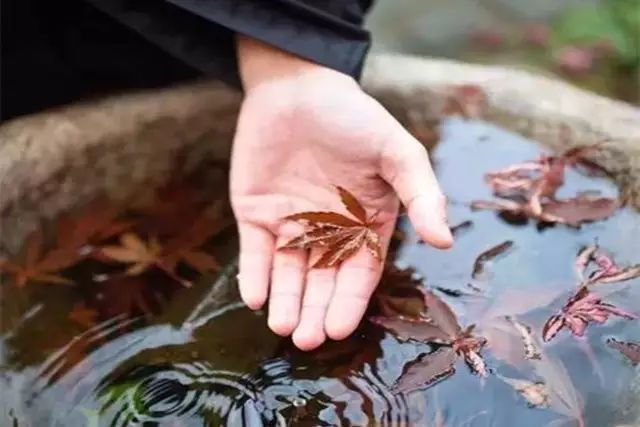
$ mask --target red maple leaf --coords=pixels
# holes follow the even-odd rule
[[[584,160],[585,153],[600,147],[602,143],[572,148],[558,156],[542,156],[536,160],[510,166],[501,170],[487,173],[485,179],[499,199],[492,201],[475,201],[471,203],[471,208],[494,210],[531,218],[544,222],[561,223],[577,227],[583,223],[605,219],[613,214],[621,205],[620,201],[612,198],[596,197],[590,194],[583,193],[567,199],[556,199],[556,192],[564,184],[566,167],[580,165],[596,168],[594,164]]]
[[[549,341],[555,337],[563,328],[567,328],[576,336],[583,336],[586,329],[591,322],[602,324],[606,322],[611,315],[629,319],[637,319],[636,315],[618,308],[611,304],[604,303],[598,295],[590,293],[587,287],[581,287],[567,302],[560,312],[550,317],[546,322],[543,328],[543,337],[544,341]]]
[[[426,343],[437,344],[441,346],[438,350],[422,356],[418,359],[408,364],[394,386],[395,392],[407,392],[420,388],[427,387],[455,373],[455,363],[458,357],[462,357],[473,372],[483,377],[489,374],[485,363],[480,354],[481,349],[486,343],[486,339],[473,335],[473,325],[465,329],[461,327],[453,310],[442,300],[430,291],[422,290],[424,305],[425,309],[419,319],[408,319],[400,315],[371,317],[370,320],[390,331],[399,338],[405,340],[414,340]]]
[[[314,263],[313,268],[323,268],[336,266],[356,253],[361,247],[366,246],[370,253],[382,263],[382,252],[379,235],[373,230],[379,225],[375,221],[376,214],[368,217],[365,209],[354,196],[342,187],[336,187],[340,195],[343,204],[348,211],[355,219],[346,216],[335,212],[303,212],[287,216],[283,219],[301,222],[305,225],[305,231],[285,244],[279,249],[301,249],[320,248],[324,250],[322,256]]]
[[[593,245],[582,248],[576,258],[575,265],[576,273],[585,286],[589,285],[619,282],[630,280],[640,277],[640,264],[626,267],[620,267],[611,256],[596,245]],[[586,276],[587,269],[591,266],[596,267]]]
[[[83,250],[84,246],[109,238],[122,232],[131,226],[132,222],[117,221],[116,217],[121,212],[119,207],[102,199],[98,199],[85,207],[80,214],[72,217],[63,215],[57,219],[55,238],[50,248],[46,248],[43,230],[39,228],[31,233],[26,240],[22,263],[0,260],[0,271],[4,271],[13,275],[17,286],[22,287],[28,282],[36,282],[58,284],[72,284],[73,282],[60,274],[61,271],[74,265],[86,257],[88,252]]]

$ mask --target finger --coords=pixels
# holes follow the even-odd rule
[[[313,269],[309,267],[306,276],[306,281],[299,323],[293,334],[293,340],[295,345],[302,350],[308,351],[316,348],[322,344],[326,338],[325,329],[325,319],[328,306],[334,290],[337,268],[317,268]],[[310,264],[315,261],[320,254],[320,251],[312,251],[310,258]]]
[[[449,248],[453,243],[453,238],[447,223],[446,214],[446,200],[440,188],[432,168],[427,150],[400,125],[396,124],[395,129],[383,152],[381,168],[382,176],[394,189],[407,210],[408,216],[417,232],[423,240],[437,248]]]
[[[291,334],[298,324],[301,301],[307,266],[307,251],[299,249],[278,249],[274,255],[271,282],[268,323],[273,332],[282,336],[287,336]],[[278,248],[300,233],[300,225],[288,223],[279,228]]]
[[[337,272],[335,289],[327,311],[325,323],[325,332],[330,338],[338,340],[345,338],[353,332],[357,327],[364,314],[371,296],[380,279],[384,263],[377,259],[365,248],[361,248],[354,256],[344,261],[339,267]],[[390,221],[381,226],[379,231],[382,246],[386,252],[395,224],[394,221]]]
[[[240,242],[239,271],[238,279],[241,298],[249,308],[256,310],[263,306],[266,300],[269,286],[269,281],[273,255],[275,248],[275,238],[269,231],[263,228],[247,222],[240,222],[238,225]]]

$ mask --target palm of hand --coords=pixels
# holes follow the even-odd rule
[[[294,342],[302,349],[311,349],[321,344],[326,338],[343,339],[356,328],[381,274],[382,264],[363,249],[336,268],[311,269],[319,253],[297,250],[276,250],[302,230],[299,225],[282,221],[283,216],[304,211],[330,210],[345,213],[333,185],[344,186],[360,200],[370,214],[377,211],[382,245],[387,248],[399,207],[397,192],[400,185],[400,195],[406,203],[415,200],[423,190],[411,189],[401,166],[409,166],[426,153],[414,140],[411,145],[391,146],[404,131],[382,107],[349,82],[331,83],[329,92],[318,86],[306,87],[298,81],[286,81],[253,90],[244,101],[237,129],[232,160],[231,189],[232,203],[239,226],[241,244],[240,265],[240,287],[242,297],[251,308],[259,308],[269,298],[269,327],[280,335],[293,335]],[[422,173],[426,188],[435,179]]]

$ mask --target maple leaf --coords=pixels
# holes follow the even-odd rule
[[[352,194],[342,187],[337,187],[342,203],[348,211],[356,220],[335,212],[302,212],[287,216],[283,219],[301,222],[305,225],[305,231],[285,244],[279,249],[301,249],[320,248],[324,250],[322,256],[314,263],[313,268],[324,268],[336,266],[356,253],[364,245],[376,259],[382,262],[382,251],[379,235],[373,230],[378,225],[375,221],[376,215],[368,217],[365,209]]]
[[[640,277],[640,264],[627,267],[621,268],[610,255],[603,251],[596,245],[592,245],[582,248],[579,252],[576,258],[575,265],[575,271],[584,286],[620,282],[630,280]],[[595,265],[595,269],[585,278],[585,274],[587,270],[591,265]]]
[[[407,319],[400,316],[376,316],[369,318],[372,322],[385,328],[402,340],[414,340],[443,346],[438,350],[422,356],[419,360],[409,363],[393,388],[397,391],[409,391],[428,386],[450,375],[455,371],[454,365],[458,357],[462,357],[471,370],[478,375],[483,377],[489,375],[486,365],[480,354],[481,349],[487,343],[485,338],[472,335],[473,325],[463,330],[459,323],[455,314],[447,304],[432,292],[425,290],[421,290],[425,308],[419,319]]]
[[[456,352],[450,347],[443,347],[431,353],[425,354],[416,360],[408,363],[403,369],[402,374],[393,386],[392,390],[397,393],[405,393],[431,386],[440,381],[451,376],[455,373],[455,363],[457,359]]]
[[[484,251],[477,257],[475,261],[473,267],[472,276],[475,280],[483,274],[485,269],[485,265],[490,261],[498,257],[506,252],[513,247],[513,241],[507,240]]]
[[[527,200],[545,198],[554,199],[557,191],[564,183],[566,167],[581,164],[594,165],[584,159],[584,155],[588,152],[599,148],[604,142],[572,148],[557,156],[542,155],[535,160],[509,166],[501,170],[485,173],[485,180],[490,185],[497,196],[510,198],[516,196],[520,196]]]
[[[589,161],[583,161],[585,153],[600,147],[601,143],[573,148],[557,156],[544,155],[536,160],[515,165],[496,171],[485,174],[485,179],[492,189],[495,195],[503,199],[492,201],[475,201],[471,203],[471,208],[494,210],[531,218],[544,222],[565,224],[576,227],[583,223],[605,219],[613,214],[621,205],[620,200],[609,198],[598,198],[589,193],[583,192],[572,198],[560,200],[556,199],[556,192],[564,184],[566,167],[579,164],[590,165]]]
[[[17,287],[24,287],[27,282],[38,282],[43,283],[68,285],[74,282],[58,274],[58,271],[68,267],[77,261],[80,256],[77,254],[71,254],[65,253],[63,257],[58,253],[47,254],[44,250],[44,236],[41,229],[37,229],[30,234],[26,241],[22,265],[11,262],[5,259],[0,259],[0,270],[14,275],[14,282]]]
[[[617,350],[629,359],[634,366],[640,364],[640,343],[627,342],[619,341],[613,338],[609,338],[606,343],[611,347]]]
[[[139,275],[147,271],[150,267],[158,265],[162,248],[156,238],[151,238],[148,242],[144,242],[139,236],[133,233],[125,233],[120,238],[120,245],[103,246],[101,249],[101,254],[112,260],[127,264],[131,264],[124,273],[131,276]]]
[[[595,294],[590,293],[587,287],[581,287],[576,294],[572,296],[558,314],[551,316],[546,322],[543,328],[543,341],[549,341],[555,337],[559,331],[566,327],[576,336],[583,336],[586,329],[591,321],[601,324],[606,322],[611,315],[629,319],[637,319],[636,315],[620,309],[610,304],[602,302],[601,298]]]
[[[573,198],[543,202],[541,205],[541,213],[548,217],[556,218],[555,222],[563,223],[570,226],[577,227],[584,223],[603,220],[613,215],[621,206],[620,201],[616,199],[603,197],[595,198],[584,194]]]
[[[470,220],[465,220],[455,225],[450,227],[450,231],[454,237],[456,237],[463,232],[469,229],[473,226],[473,222]],[[423,244],[423,241],[418,242]]]
[[[34,230],[27,239],[24,252],[24,261],[21,265],[4,260],[0,260],[0,271],[5,271],[14,275],[16,285],[22,288],[28,281],[58,284],[72,284],[72,281],[61,276],[58,272],[74,265],[86,257],[87,253],[82,249],[85,245],[107,239],[120,233],[131,227],[133,223],[129,221],[117,221],[116,217],[122,211],[119,207],[103,199],[98,199],[83,208],[80,214],[75,216],[62,215],[58,217],[55,232],[55,239],[50,250],[45,250],[43,229]]]
[[[473,210],[493,210],[535,219],[542,222],[566,224],[570,226],[577,227],[586,222],[591,222],[606,219],[615,213],[620,206],[620,201],[610,198],[595,198],[583,194],[571,199],[555,200],[541,202],[537,207],[528,202],[501,199],[490,201],[473,201],[470,205]]]

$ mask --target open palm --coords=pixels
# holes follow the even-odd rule
[[[282,220],[284,216],[303,211],[331,210],[347,214],[335,190],[336,185],[344,187],[361,202],[369,214],[378,212],[377,220],[383,248],[387,248],[399,209],[399,199],[407,206],[409,217],[420,235],[432,245],[443,248],[451,245],[451,236],[445,222],[444,201],[430,166],[426,150],[401,127],[380,104],[361,91],[356,82],[338,73],[331,72],[318,75],[303,75],[268,83],[248,91],[241,110],[233,148],[231,180],[232,203],[240,234],[240,289],[243,300],[253,309],[260,308],[269,299],[269,327],[282,336],[293,334],[294,343],[301,349],[313,349],[327,338],[342,339],[354,331],[363,315],[369,299],[379,280],[383,265],[363,248],[336,268],[310,268],[319,254],[299,249],[277,249],[302,231],[300,225]]]

